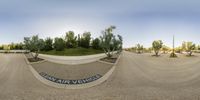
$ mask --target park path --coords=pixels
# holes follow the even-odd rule
[[[100,85],[87,89],[73,90],[59,89],[48,86],[42,83],[35,78],[30,71],[24,59],[22,54],[0,54],[0,100],[196,100],[200,99],[200,77],[199,79],[200,65],[199,58],[197,57],[191,58],[191,62],[187,62],[184,58],[182,61],[176,60],[170,61],[169,59],[155,58],[149,58],[148,54],[137,55],[133,53],[127,52],[123,52],[120,60],[114,72],[108,80]]]

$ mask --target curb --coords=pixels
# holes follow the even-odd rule
[[[72,89],[83,89],[92,87],[100,84],[107,80],[112,74],[114,71],[116,67],[116,65],[118,62],[121,56],[121,54],[120,54],[117,60],[111,69],[105,74],[100,78],[99,79],[89,83],[75,85],[59,84],[48,80],[42,77],[31,65],[27,59],[25,55],[24,54],[24,58],[26,62],[27,63],[29,68],[32,73],[38,80],[47,85],[50,86],[57,88]]]
[[[99,60],[107,56],[103,53],[100,54],[89,55],[81,56],[59,56],[53,55],[41,54],[40,53],[38,57],[46,60],[52,62],[60,64],[73,65],[85,64],[98,61]],[[33,55],[36,53],[32,53]],[[116,53],[116,51],[113,52]]]
[[[32,63],[28,61],[27,56],[26,58],[25,54],[23,54],[24,56],[24,58],[27,64],[29,65],[33,64],[37,64],[42,63],[48,61],[44,59],[44,60],[37,62],[32,62]]]
[[[99,60],[96,62],[104,63],[105,64],[114,65],[115,63],[106,62],[104,61]]]

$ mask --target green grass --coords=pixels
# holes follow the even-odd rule
[[[54,55],[63,56],[80,56],[89,55],[103,53],[103,50],[98,50],[90,48],[86,49],[88,48],[68,48],[70,49],[66,49],[63,51],[57,51],[53,50],[49,51],[42,51],[39,53],[44,54]]]

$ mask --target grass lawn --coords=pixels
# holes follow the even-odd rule
[[[66,49],[63,51],[57,51],[53,50],[49,51],[42,51],[39,53],[44,54],[54,55],[65,56],[77,56],[90,55],[94,54],[103,53],[103,50],[98,50],[90,48],[89,49],[83,48],[69,48],[71,49]]]

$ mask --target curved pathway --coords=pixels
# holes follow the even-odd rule
[[[169,59],[163,55],[163,57],[156,58],[154,57],[150,57],[150,54],[142,54],[140,55],[124,51],[119,62],[117,65],[116,69],[109,79],[109,80],[100,85],[88,89],[72,90],[60,89],[51,87],[44,84],[39,81],[33,76],[24,60],[23,55],[19,54],[0,54],[0,100],[70,100],[132,100],[196,100],[200,99],[200,56],[190,58],[182,57],[178,59]]]

